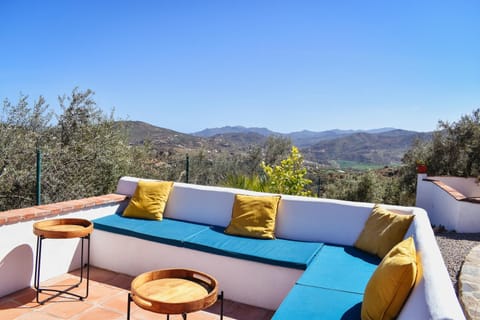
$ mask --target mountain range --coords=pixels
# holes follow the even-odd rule
[[[237,134],[246,133],[257,133],[267,137],[271,135],[277,136],[281,136],[290,138],[293,144],[300,148],[303,147],[309,146],[323,140],[327,140],[334,139],[358,133],[368,133],[373,134],[386,132],[396,130],[395,128],[384,128],[368,130],[344,130],[336,129],[316,132],[307,130],[297,131],[289,133],[281,133],[270,130],[266,128],[235,126],[226,126],[219,128],[208,128],[191,134],[193,135],[206,138],[224,134],[239,133]]]
[[[432,132],[418,132],[392,128],[381,128],[370,130],[342,130],[312,131],[306,130],[288,133],[281,133],[272,131],[266,128],[235,126],[227,126],[219,128],[209,128],[189,134],[154,126],[145,122],[135,121],[123,121],[129,133],[130,143],[139,144],[147,140],[151,142],[154,148],[160,152],[179,153],[193,152],[201,150],[232,153],[239,152],[246,152],[253,145],[263,145],[270,135],[290,138],[293,145],[298,147],[306,160],[322,163],[328,163],[334,161],[345,161],[366,164],[387,165],[398,164],[406,151],[410,148],[415,139],[429,140],[432,136]]]

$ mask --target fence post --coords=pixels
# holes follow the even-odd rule
[[[186,166],[185,170],[186,174],[186,183],[189,183],[189,156],[187,152],[186,157]]]
[[[321,179],[322,178],[318,177],[317,184],[317,197],[320,197],[321,187]]]
[[[41,203],[41,156],[42,158],[40,149],[37,149],[36,154],[36,205],[40,205]]]

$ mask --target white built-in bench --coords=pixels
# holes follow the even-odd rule
[[[160,268],[186,267],[200,270],[216,277],[227,299],[276,310],[275,319],[305,318],[330,319],[358,319],[365,285],[379,262],[378,258],[355,249],[352,245],[360,234],[374,204],[283,195],[279,203],[274,240],[262,240],[226,235],[223,231],[230,221],[234,196],[239,193],[256,195],[260,193],[236,189],[175,183],[167,203],[163,221],[150,221],[121,217],[121,209],[94,220],[96,230],[92,235],[92,265],[132,275]],[[438,248],[427,216],[424,210],[412,207],[387,206],[390,210],[405,214],[414,214],[415,218],[405,237],[413,236],[417,250],[422,258],[423,276],[418,282],[411,293],[398,318],[403,319],[464,319],[463,315]],[[138,178],[124,177],[119,181],[117,193],[130,196],[134,193]]]

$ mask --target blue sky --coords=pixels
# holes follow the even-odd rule
[[[480,107],[480,1],[321,1],[242,0],[102,1],[40,1],[2,0],[0,6],[0,98],[16,102],[21,92],[30,96],[32,102],[42,94],[53,108],[58,107],[57,96],[70,93],[74,87],[94,90],[97,104],[108,113],[114,106],[116,118],[143,121],[182,132],[193,132],[206,128],[236,125],[265,127],[282,133],[301,130],[364,129],[391,127],[420,131],[434,130],[439,120],[454,121]]]

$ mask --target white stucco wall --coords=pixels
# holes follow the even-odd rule
[[[465,202],[459,202],[458,209],[458,215],[456,231],[459,232],[471,233],[475,233],[480,232],[480,203]]]
[[[16,291],[33,285],[37,238],[33,232],[33,224],[43,219],[18,222],[0,226],[0,296],[4,296]],[[43,281],[60,275],[80,267],[80,251],[81,246],[79,237],[74,239],[43,239],[41,269],[40,280]],[[60,216],[63,218],[85,218],[90,220],[114,213],[119,208],[118,204],[114,205],[107,205],[91,209],[87,209]]]
[[[464,233],[480,232],[480,204],[462,200],[458,200],[448,192],[431,181],[431,180],[440,181],[449,187],[454,189],[466,197],[480,197],[480,189],[476,178],[448,177],[428,177],[428,181],[426,174],[418,174],[417,181],[416,206],[424,209],[427,211],[431,224],[437,226],[442,225],[448,230]]]

